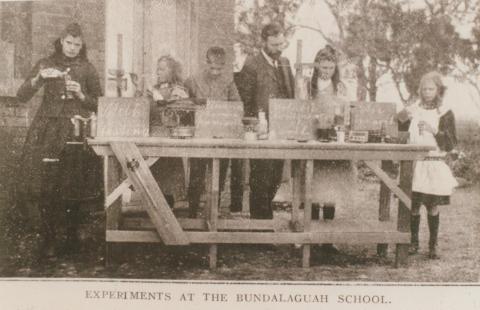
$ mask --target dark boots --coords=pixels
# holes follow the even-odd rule
[[[44,159],[42,163],[40,194],[38,202],[41,224],[41,234],[43,238],[43,243],[41,246],[41,257],[50,259],[56,256],[57,244],[57,230],[59,222],[59,215],[62,211],[59,198],[60,194],[58,179],[59,167],[58,160],[52,159],[48,160]]]
[[[439,257],[437,253],[437,244],[439,225],[439,214],[438,214],[434,216],[428,214],[428,224],[430,236],[429,243],[429,252],[428,257],[431,259],[438,259]]]
[[[50,209],[54,207],[49,204],[50,203],[43,201],[39,206],[40,215],[41,219],[41,228],[42,242],[40,252],[42,257],[47,258],[53,258],[56,254],[56,246],[57,244],[56,239],[55,218],[53,218]]]
[[[45,258],[52,258],[56,256],[57,242],[57,232],[58,222],[59,204],[55,196],[51,196],[51,192],[43,192],[38,205],[40,216],[41,221],[40,225],[42,240],[40,255]]]
[[[64,248],[64,254],[72,254],[80,252],[80,240],[78,234],[79,225],[80,221],[79,208],[79,202],[69,202],[64,203],[65,207],[66,225],[66,238]]]
[[[323,207],[323,216],[324,220],[333,220],[335,215],[335,203],[331,203],[331,202],[329,203],[325,203]]]
[[[335,215],[335,203],[329,202],[330,203],[325,203],[323,206],[323,219],[326,220],[333,220]],[[333,244],[329,243],[325,243],[320,246],[322,253],[329,254],[337,254],[340,252],[339,251]]]
[[[410,255],[416,254],[418,253],[419,245],[419,231],[420,219],[420,215],[412,215],[411,218],[411,224],[410,222],[411,228],[411,242],[409,252]]]
[[[429,252],[428,257],[431,259],[438,259],[439,257],[437,253],[437,245],[439,225],[439,214],[433,216],[428,214],[428,224],[430,237],[429,242]],[[411,243],[409,251],[410,255],[418,253],[419,245],[419,235],[420,215],[411,215]]]

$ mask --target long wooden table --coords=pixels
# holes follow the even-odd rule
[[[104,168],[107,252],[110,245],[117,242],[162,242],[168,245],[185,245],[193,243],[210,244],[210,268],[216,267],[217,244],[232,243],[303,244],[303,266],[308,267],[310,263],[310,245],[322,243],[377,243],[379,254],[386,255],[387,244],[396,244],[396,266],[406,263],[410,233],[410,200],[413,164],[415,160],[422,159],[431,148],[426,146],[390,144],[365,144],[282,141],[254,141],[214,139],[122,138],[96,138],[88,141],[98,155],[104,158]],[[219,162],[221,158],[252,159],[280,159],[292,161],[292,207],[290,229],[276,232],[277,219],[270,220],[250,219],[219,219]],[[363,160],[381,180],[379,218],[368,222],[343,222],[337,219],[329,223],[311,220],[312,197],[312,187],[314,160]],[[207,204],[204,218],[191,219],[177,218],[169,207],[149,168],[160,157],[209,158],[207,193]],[[122,217],[121,195],[132,186],[142,197],[142,207],[148,214],[148,218],[131,219]],[[390,221],[390,191],[399,198],[399,207],[396,225]],[[388,171],[393,161],[400,161],[400,182],[389,177]],[[302,202],[304,206],[302,217],[300,207]]]

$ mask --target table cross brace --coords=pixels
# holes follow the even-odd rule
[[[132,186],[132,184],[129,178],[127,178],[119,185],[106,197],[105,202],[105,208],[107,209],[123,194]],[[158,157],[150,157],[145,160],[146,164],[150,167],[160,158]]]
[[[381,180],[394,194],[397,197],[403,202],[408,209],[411,209],[411,199],[398,185],[396,181],[396,180],[391,179],[388,175],[379,165],[374,162],[370,161],[364,161],[367,166],[378,176]]]
[[[189,244],[189,240],[169,206],[163,194],[153,176],[148,166],[139,150],[135,144],[130,142],[110,142],[111,148],[120,164],[124,172],[128,176],[134,187],[140,194],[146,210],[150,219],[154,225],[159,236],[166,245],[184,245]],[[134,161],[136,165],[128,165]]]

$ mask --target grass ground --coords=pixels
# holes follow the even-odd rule
[[[84,241],[81,253],[75,256],[66,256],[47,261],[38,261],[34,255],[39,239],[35,232],[24,234],[13,240],[5,240],[5,234],[0,247],[0,276],[13,277],[63,277],[126,278],[236,280],[349,281],[462,282],[479,282],[478,269],[478,259],[480,252],[477,238],[480,225],[480,187],[476,185],[457,190],[452,197],[452,204],[443,208],[441,212],[440,237],[439,242],[441,259],[432,261],[426,258],[428,235],[425,210],[422,210],[421,239],[421,250],[418,255],[410,256],[408,266],[400,268],[393,268],[394,246],[390,246],[388,258],[380,258],[376,256],[376,246],[372,244],[355,246],[338,244],[339,254],[325,255],[315,247],[312,252],[312,267],[307,270],[301,268],[301,251],[291,246],[259,246],[225,245],[219,247],[219,267],[213,271],[208,269],[207,250],[206,246],[170,247],[155,245],[122,245],[122,253],[129,253],[118,258],[118,263],[113,267],[106,268],[104,263],[103,220],[101,213],[97,213],[83,228]],[[375,201],[378,194],[378,183],[371,181],[365,181],[360,184],[357,201],[362,207],[355,210],[339,210],[338,216],[356,216],[360,219],[376,217]],[[1,215],[0,219],[7,219]]]
[[[479,282],[478,263],[480,256],[480,196],[478,151],[478,138],[468,136],[479,132],[475,129],[459,129],[461,143],[458,149],[467,152],[467,159],[460,163],[461,176],[467,179],[469,186],[457,189],[452,197],[452,204],[441,208],[439,247],[441,259],[433,261],[426,258],[428,235],[425,210],[422,208],[421,239],[421,250],[418,255],[410,256],[408,266],[397,269],[393,268],[394,254],[392,245],[386,258],[377,257],[375,244],[354,246],[335,244],[341,254],[326,255],[316,248],[312,249],[312,267],[307,270],[301,268],[301,251],[291,246],[254,246],[228,245],[220,246],[218,268],[213,271],[208,269],[207,250],[206,246],[169,247],[154,245],[124,245],[121,252],[128,254],[118,258],[118,264],[113,267],[105,268],[104,218],[101,205],[86,219],[82,231],[83,239],[81,252],[74,256],[62,256],[54,260],[40,261],[37,254],[40,249],[38,230],[38,219],[33,212],[27,215],[27,222],[9,202],[10,185],[15,176],[15,162],[19,148],[8,134],[0,132],[0,141],[4,148],[0,149],[0,214],[0,277],[65,277],[122,278],[252,280],[372,281],[441,282]],[[377,218],[378,182],[370,178],[359,183],[355,206],[337,210],[336,218],[347,217],[362,219]],[[276,216],[287,216],[281,209]],[[392,218],[394,218],[396,208],[392,208]]]

